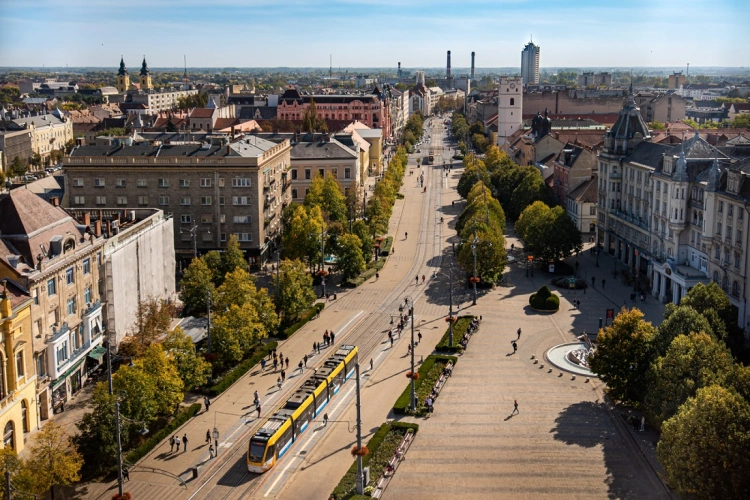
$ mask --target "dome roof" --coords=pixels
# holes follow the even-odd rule
[[[617,140],[626,140],[633,139],[638,133],[643,139],[651,137],[648,128],[640,113],[640,111],[635,102],[633,93],[631,88],[625,104],[621,110],[618,118],[615,123],[607,134],[608,137],[612,137]]]

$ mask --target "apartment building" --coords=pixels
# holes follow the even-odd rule
[[[175,218],[174,247],[181,265],[185,265],[194,255],[224,248],[229,234],[235,233],[252,266],[260,266],[269,259],[274,240],[279,233],[281,210],[291,201],[289,173],[291,145],[289,139],[277,143],[255,136],[242,136],[231,140],[217,137],[213,142],[168,144],[157,141],[99,146],[76,147],[64,161],[67,196],[70,208],[114,208],[121,210],[155,207]]]
[[[52,113],[46,113],[46,109],[42,114],[18,118],[13,121],[31,132],[32,144],[32,152],[40,155],[44,165],[49,163],[50,153],[54,150],[63,150],[66,143],[73,139],[73,125],[72,120],[68,118],[57,109]]]
[[[372,128],[385,128],[385,114],[384,103],[374,94],[350,94],[328,95],[317,95],[301,94],[297,89],[288,89],[279,98],[276,119],[296,121],[302,120],[306,111],[314,100],[318,116],[327,120],[348,121],[359,121]]]
[[[323,177],[332,177],[337,180],[347,195],[351,189],[359,189],[360,183],[360,167],[359,154],[334,138],[324,135],[316,139],[312,137],[303,137],[298,141],[293,142],[291,150],[291,167],[290,171],[291,187],[291,196],[293,201],[302,202],[308,191],[313,179],[318,176]]]

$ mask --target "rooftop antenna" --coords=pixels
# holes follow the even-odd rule
[[[631,67],[630,76],[630,92],[632,95],[633,89],[633,71]]]

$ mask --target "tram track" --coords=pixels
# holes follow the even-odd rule
[[[423,230],[419,230],[419,238],[416,255],[406,274],[374,310],[367,313],[348,329],[348,333],[340,334],[342,343],[358,345],[360,363],[372,356],[387,337],[386,332],[390,330],[390,315],[404,302],[403,297],[409,295],[415,303],[427,287],[426,282],[417,293],[408,294],[412,275],[420,275],[419,271],[430,259],[435,258],[433,267],[438,270],[442,256],[442,224],[430,224],[434,215],[432,211],[440,208],[441,194],[443,179],[442,167],[432,166],[417,170],[425,173],[425,186],[429,185],[422,203],[422,217]],[[230,455],[189,498],[230,500],[230,498],[247,498],[253,495],[272,479],[272,474],[254,474],[246,470],[244,456],[246,449],[246,442],[262,425],[265,419],[256,421],[238,436],[229,451]],[[219,473],[232,474],[235,470],[240,477],[229,484],[216,484],[206,492],[202,491]],[[442,122],[438,122],[438,126],[430,128],[431,144],[438,143],[441,152],[441,156],[445,156]],[[276,403],[274,407],[299,388],[302,383],[297,383],[289,386]],[[348,293],[336,300],[342,309],[355,300]],[[396,241],[404,213],[401,212],[393,237]],[[236,489],[248,479],[250,484],[239,493]],[[327,358],[322,356],[313,367],[321,366]],[[404,182],[411,180],[411,176],[404,176]],[[224,470],[229,463],[234,463],[229,470]],[[436,138],[435,131],[440,131]],[[238,454],[244,459],[239,460]]]

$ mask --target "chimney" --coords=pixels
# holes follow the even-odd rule
[[[475,78],[475,52],[472,51],[471,56],[471,64],[470,79],[473,81]]]
[[[400,80],[401,76],[401,62],[398,62],[398,69],[397,76]]]
[[[97,238],[101,237],[102,231],[102,223],[101,219],[96,219],[94,223],[94,233]]]
[[[59,198],[57,197],[51,197],[50,202],[53,206],[58,207],[59,207]]]
[[[447,65],[446,78],[449,79],[451,78],[451,51],[447,51]]]
[[[110,220],[106,220],[106,233],[107,237],[111,237],[112,235],[111,222]]]
[[[82,217],[82,222],[84,226],[89,227],[90,227],[91,223],[91,217],[90,212],[84,212],[83,216]]]

